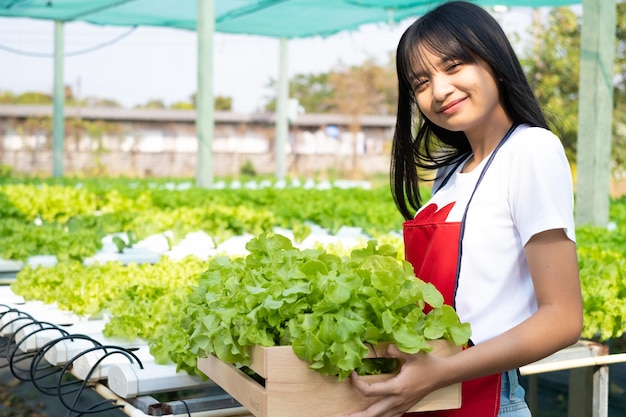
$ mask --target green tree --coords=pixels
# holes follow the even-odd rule
[[[312,74],[296,74],[289,82],[289,94],[291,98],[297,99],[299,103],[307,113],[331,113],[336,110],[332,102],[335,92],[332,84],[330,81],[333,72],[328,73]],[[276,101],[275,92],[267,97],[268,101],[265,105],[265,110],[272,112],[276,110]],[[274,92],[276,91],[277,84],[277,80],[271,79],[266,87]]]
[[[160,99],[152,99],[142,105],[138,105],[134,107],[136,108],[155,109],[165,109],[166,107],[165,103]]]
[[[80,101],[80,105],[86,107],[101,107],[114,108],[118,108],[122,107],[120,103],[115,100],[111,99],[95,97],[87,97]]]
[[[8,91],[0,91],[0,104],[12,104],[15,102],[16,98],[14,94],[12,92]]]
[[[52,104],[53,100],[51,95],[45,93],[39,92],[26,92],[21,94],[14,96],[14,100],[12,104],[29,105],[43,105]]]
[[[232,111],[232,97],[224,96],[218,96],[220,95],[214,97],[214,109],[218,111]],[[197,93],[193,93],[190,97],[191,108],[193,109],[196,108]],[[179,108],[184,108],[182,107],[176,107]]]
[[[389,63],[385,66],[377,65],[373,59],[369,59],[359,66],[353,66],[331,74],[330,81],[335,92],[331,100],[335,108],[341,113],[352,115],[376,114],[381,115],[394,114],[397,101],[397,80],[394,69]]]
[[[614,91],[614,111],[613,115],[614,121],[612,152],[613,161],[617,169],[626,170],[626,2],[622,1],[616,5],[617,9],[616,14],[617,23],[616,28],[616,38],[617,42],[614,71],[616,87]]]
[[[392,58],[382,65],[378,65],[374,59],[369,59],[360,65],[348,67],[340,63],[328,73],[312,74],[297,74],[289,82],[289,94],[291,98],[295,98],[307,113],[320,113],[369,114],[395,114],[397,96],[396,77]],[[275,111],[276,107],[275,92],[267,96],[268,100],[264,108],[268,111]],[[267,86],[272,92],[276,90],[277,80],[270,80]]]
[[[232,99],[231,97],[221,96],[216,96],[214,99],[214,106],[215,110],[220,111],[231,111],[232,109]]]
[[[193,110],[194,108],[194,104],[190,102],[180,101],[179,102],[175,102],[170,105],[171,110],[172,109],[185,110]]]
[[[27,92],[20,94],[13,93],[9,91],[0,91],[0,104],[35,105],[48,105],[53,103],[53,97],[49,94],[41,92]],[[122,107],[116,100],[94,97],[89,97],[82,99],[80,99],[74,95],[72,88],[69,85],[64,88],[64,96],[65,104],[69,106],[94,107]]]
[[[533,29],[533,41],[526,50],[524,56],[521,60],[536,95],[547,115],[552,129],[559,134],[571,161],[575,161],[578,124],[578,90],[586,86],[579,86],[581,17],[567,7],[551,9],[544,22],[536,18]],[[626,6],[625,2],[617,3],[616,50],[614,73],[614,98],[612,156],[615,169],[626,169]]]
[[[531,46],[526,50],[526,57],[521,59],[523,65],[526,71],[531,85],[549,120],[552,129],[559,134],[567,152],[569,158],[574,161],[576,157],[578,93],[580,50],[580,24],[579,17],[569,8],[554,8],[549,14],[544,24],[535,19],[533,31],[535,37]]]

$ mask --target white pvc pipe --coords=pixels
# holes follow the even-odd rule
[[[17,306],[14,311],[4,311],[0,317],[0,329],[1,327],[0,336],[9,336],[14,335],[15,331],[27,323],[27,315],[32,316],[33,320],[52,323],[59,325],[70,325],[78,322],[79,318],[76,314],[69,312],[60,310],[53,304],[46,304],[39,302],[30,302],[24,305]]]
[[[147,415],[140,410],[130,404],[122,399],[110,390],[105,386],[101,384],[96,384],[95,391],[103,397],[103,398],[108,399],[115,400],[115,403],[118,404],[123,405],[122,411],[126,414],[131,417],[146,417]]]
[[[0,336],[4,337],[8,337],[13,335],[18,328],[28,323],[32,323],[34,319],[31,318],[25,314],[17,311],[5,311],[0,318]]]
[[[5,304],[9,303],[12,304],[23,304],[25,301],[23,297],[18,295],[14,293],[9,285],[0,285],[0,303]],[[22,262],[8,261],[0,259],[0,272],[15,271],[19,271],[22,267]]]
[[[102,359],[106,353],[100,349],[84,353],[73,361],[71,373],[80,380],[85,380],[91,371],[91,375],[89,380],[91,382],[107,378],[111,366],[121,364],[127,364],[131,362],[128,357],[121,353],[110,354],[106,358]],[[154,358],[151,354],[147,345],[131,351],[144,365],[150,362],[154,362]],[[130,356],[134,362],[136,360]]]
[[[146,345],[146,342],[141,340],[128,340],[120,338],[107,338],[100,334],[89,334],[85,335],[93,340],[89,340],[81,338],[59,340],[49,347],[44,356],[47,362],[55,366],[60,366],[66,364],[78,355],[87,350],[97,346],[96,341],[103,345],[118,346],[124,348],[138,348]],[[55,337],[48,342],[52,342],[58,337]]]
[[[44,325],[38,322],[34,322],[22,328],[15,333],[14,340],[18,345],[21,352],[32,352],[42,347],[41,338],[44,335],[50,338],[58,338],[64,336],[63,331],[58,328]]]
[[[153,362],[146,363],[142,369],[136,364],[129,363],[113,365],[109,368],[107,382],[109,389],[122,398],[132,398],[144,395],[190,388],[199,388],[205,386],[215,386],[214,382],[210,380],[202,380],[198,375],[190,375],[183,371],[176,371],[176,365],[162,365]]]
[[[601,366],[618,363],[626,362],[626,353],[621,354],[605,355],[600,356],[567,360],[549,363],[543,363],[527,365],[520,368],[520,373],[523,375],[528,375],[556,371],[584,367],[597,366]]]
[[[16,343],[20,343],[19,349],[24,352],[30,352],[39,349],[48,342],[52,340],[63,336],[63,330],[69,334],[79,334],[92,335],[101,334],[107,322],[106,320],[93,320],[91,321],[82,321],[72,325],[66,326],[59,326],[60,329],[42,325],[36,322],[24,327],[17,331],[14,338]],[[36,331],[45,327],[46,330]]]

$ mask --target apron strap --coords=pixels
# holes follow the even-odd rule
[[[481,182],[492,162],[495,156],[502,146],[509,138],[518,125],[513,124],[506,133],[489,157],[478,178],[475,186],[465,207],[460,226],[460,231],[458,243],[457,260],[457,267],[455,281],[455,289],[453,298],[455,307],[456,294],[458,289],[458,282],[460,275],[463,244],[463,240],[465,229],[467,215],[470,204]]]

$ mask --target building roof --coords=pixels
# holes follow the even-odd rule
[[[136,122],[149,121],[195,123],[196,110],[162,109],[137,109],[106,107],[75,107],[65,106],[65,118],[80,118],[92,120],[105,120],[123,122]],[[52,105],[0,105],[0,119],[39,117],[52,117],[53,111]],[[241,113],[222,111],[216,111],[214,115],[215,123],[244,123],[275,124],[275,113]],[[346,126],[350,124],[351,116],[336,114],[299,114],[290,124],[300,127],[330,125]],[[395,124],[395,116],[385,115],[363,115],[360,121],[361,126],[370,127],[392,128]]]

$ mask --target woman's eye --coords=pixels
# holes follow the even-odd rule
[[[449,71],[453,71],[459,68],[462,64],[463,63],[458,62],[454,62],[447,66],[446,71],[451,72]]]
[[[420,89],[426,85],[427,81],[428,80],[425,79],[421,80],[415,80],[413,84],[413,90],[416,91],[420,90]]]

